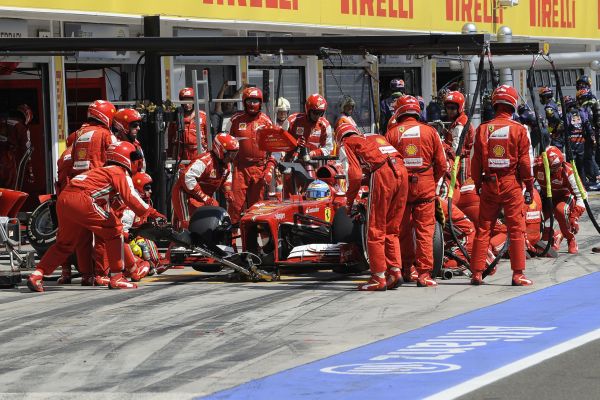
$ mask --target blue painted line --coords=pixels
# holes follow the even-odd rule
[[[317,399],[321,400],[336,399],[419,399],[435,394],[566,341],[600,328],[600,314],[598,310],[598,293],[600,286],[600,272],[544,289],[383,340],[327,358],[269,376],[201,398],[206,399]]]

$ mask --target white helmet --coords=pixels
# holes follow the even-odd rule
[[[282,97],[280,97],[277,102],[276,107],[276,111],[290,111],[291,107],[290,102],[286,99]]]
[[[355,107],[356,105],[355,101],[354,100],[351,96],[345,95],[343,95],[339,98],[338,103],[339,112],[344,114],[344,109],[348,106]]]

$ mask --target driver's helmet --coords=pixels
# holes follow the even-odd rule
[[[330,188],[328,184],[320,180],[315,180],[309,184],[305,192],[305,196],[307,200],[318,200],[325,199],[330,197]]]

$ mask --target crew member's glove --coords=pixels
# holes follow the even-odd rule
[[[228,203],[232,203],[234,199],[233,192],[230,190],[224,192],[224,196],[226,200]]]
[[[154,219],[157,223],[161,224],[166,222],[167,218],[167,217],[153,208],[151,208],[148,214],[148,218]]]
[[[574,235],[578,234],[579,230],[579,225],[577,221],[578,220],[570,219],[569,223],[570,225],[570,229],[571,233],[576,234]]]
[[[269,168],[265,170],[261,178],[262,184],[266,186],[270,185],[272,181],[273,175],[273,169],[271,168]]]
[[[359,211],[358,207],[354,207],[352,203],[347,203],[346,210],[346,212],[349,218],[353,220],[353,221],[360,222],[362,221],[362,216],[360,212]]]
[[[576,204],[570,214],[570,218],[572,218],[576,220],[578,220],[585,211],[586,210],[584,206],[577,204]]]
[[[271,158],[268,159],[263,171],[261,178],[262,183],[266,186],[270,185],[272,181],[273,177],[274,169],[277,163],[275,159],[271,157]]]
[[[193,198],[198,201],[202,203],[204,203],[204,205],[219,205],[217,204],[213,204],[217,202],[210,196],[200,190],[199,190],[194,193]]]
[[[305,147],[306,143],[306,141],[304,137],[302,136],[297,139],[297,146],[300,147]]]
[[[575,205],[574,209],[570,212],[569,221],[570,229],[573,234],[577,234],[579,230],[579,226],[578,221],[581,216],[585,210],[585,208],[579,205]]]
[[[534,189],[532,183],[528,183],[527,182],[526,187],[524,194],[524,200],[525,204],[529,205],[533,203],[533,191]]]
[[[204,205],[207,206],[219,206],[219,204],[214,198],[210,197],[209,197],[204,201]]]

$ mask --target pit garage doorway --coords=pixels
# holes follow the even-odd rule
[[[48,63],[15,63],[13,68],[8,68],[3,65],[0,74],[0,129],[7,129],[7,121],[21,114],[15,111],[20,104],[27,104],[33,112],[33,118],[28,127],[30,133],[31,145],[33,149],[29,163],[25,166],[22,186],[16,189],[29,193],[28,198],[21,210],[26,211],[32,211],[39,203],[37,196],[51,192],[53,185],[52,159],[49,155],[52,143],[50,131],[48,69]],[[26,141],[25,137],[19,139],[19,146],[24,146]],[[21,152],[17,151],[17,164],[22,156]],[[10,168],[3,164],[0,168]]]

